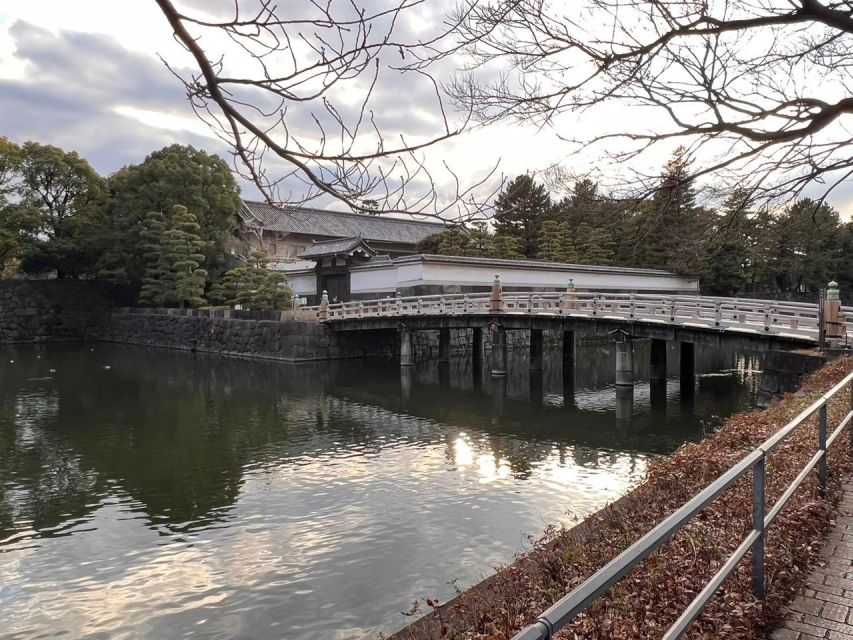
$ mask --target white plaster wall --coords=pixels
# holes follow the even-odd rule
[[[393,292],[397,289],[398,285],[397,267],[391,263],[387,267],[350,271],[350,289],[352,294],[368,293],[373,292]]]
[[[698,291],[698,280],[677,276],[643,274],[586,272],[581,270],[566,269],[562,270],[525,268],[517,269],[487,265],[457,265],[425,262],[423,266],[422,280],[418,282],[410,282],[408,278],[403,286],[411,286],[417,284],[457,284],[469,286],[490,286],[496,274],[500,276],[503,285],[509,287],[553,288],[564,289],[571,277],[576,288],[592,290],[661,290]]]
[[[289,284],[295,294],[302,296],[316,295],[317,291],[316,274],[311,273],[309,274],[288,274],[288,280]]]

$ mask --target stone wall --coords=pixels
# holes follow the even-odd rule
[[[397,331],[374,331],[333,333],[326,326],[310,322],[214,317],[207,315],[151,312],[115,310],[102,325],[97,339],[127,344],[216,353],[228,355],[263,358],[294,362],[358,357],[392,356],[400,352]]]
[[[93,339],[102,319],[107,316],[112,304],[125,302],[126,293],[120,289],[101,283],[71,280],[24,280],[20,281],[0,281],[0,344]]]
[[[794,351],[786,351],[770,350],[764,356],[763,371],[756,401],[759,406],[767,406],[774,398],[799,388],[802,378],[819,369],[826,363],[826,357],[813,351],[804,350]]]

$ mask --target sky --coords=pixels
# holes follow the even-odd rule
[[[74,3],[61,0],[0,0],[0,135],[20,143],[29,139],[79,152],[101,173],[107,175],[126,165],[141,162],[148,153],[172,143],[191,144],[228,158],[228,149],[191,110],[182,85],[165,66],[161,57],[183,72],[193,64],[172,37],[171,30],[154,1],[82,0]],[[449,199],[456,175],[463,186],[480,181],[497,165],[497,170],[479,192],[486,196],[504,178],[530,171],[541,171],[566,160],[567,148],[552,132],[515,124],[504,124],[476,130],[427,151],[423,159],[435,173],[439,195]],[[438,128],[432,84],[396,74],[382,74],[372,107],[388,139],[404,132],[416,139],[427,136]],[[419,36],[437,27],[444,8],[451,0],[430,0],[397,27],[403,36]],[[287,115],[294,134],[309,142],[317,137],[309,113],[295,105]],[[853,185],[844,185],[830,200],[846,217],[853,206]],[[232,3],[224,0],[184,0],[179,6],[194,11],[212,11]],[[332,94],[347,116],[347,107],[358,103],[358,84]],[[291,180],[283,193],[298,200],[302,184]],[[259,197],[258,189],[243,179],[240,185],[246,197]],[[598,118],[598,124],[621,116],[617,112]],[[582,171],[583,158],[573,158],[573,170]],[[440,71],[452,74],[455,62],[449,60]],[[667,153],[646,160],[661,166]],[[270,163],[270,173],[282,172],[282,164]],[[322,199],[314,205],[342,207]],[[205,42],[214,49],[222,43],[209,39]],[[232,64],[239,71],[242,64],[238,59]]]

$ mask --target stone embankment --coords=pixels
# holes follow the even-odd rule
[[[27,281],[0,281],[0,344],[4,344],[95,339],[101,322],[109,313],[111,307],[117,303],[126,303],[126,291],[100,283],[66,280]]]
[[[371,331],[336,334],[325,325],[285,318],[282,322],[282,312],[232,312],[230,317],[192,310],[115,310],[104,319],[98,333],[100,340],[128,344],[295,362],[362,357],[392,356],[399,351],[399,341],[395,331]]]

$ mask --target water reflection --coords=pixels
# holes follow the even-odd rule
[[[0,630],[11,639],[42,635],[158,637],[360,638],[394,630],[406,621],[399,615],[416,596],[451,596],[450,578],[468,584],[521,549],[525,534],[541,531],[545,524],[584,515],[624,493],[643,473],[650,456],[669,452],[686,440],[698,438],[711,420],[747,405],[753,392],[752,361],[735,354],[697,353],[696,390],[685,399],[677,377],[651,385],[640,381],[627,402],[612,385],[613,359],[606,345],[578,346],[578,369],[572,380],[551,357],[531,376],[525,357],[510,358],[507,377],[495,378],[463,357],[441,366],[429,361],[401,371],[395,362],[351,362],[298,366],[97,345],[93,346],[7,349],[0,365]]]

